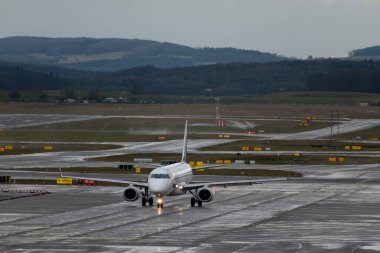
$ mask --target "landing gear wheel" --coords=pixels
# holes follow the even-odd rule
[[[149,197],[148,201],[149,205],[149,206],[153,206],[153,197]]]
[[[163,207],[163,203],[159,204],[158,202],[157,204],[157,208],[161,208],[162,210]]]
[[[163,203],[161,203],[161,208],[163,208]]]
[[[195,198],[191,198],[191,207],[194,207],[196,202]]]
[[[142,200],[142,206],[146,206],[146,202],[147,202],[145,197],[143,197]]]
[[[202,201],[198,200],[198,206],[201,207],[202,207]]]

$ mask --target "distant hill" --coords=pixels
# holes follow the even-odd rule
[[[349,52],[349,58],[352,59],[357,59],[361,60],[365,59],[380,60],[380,45],[376,46],[374,46],[361,49],[351,50],[353,51]]]
[[[160,68],[164,68],[207,65],[219,63],[229,63],[233,62],[252,63],[260,63],[284,60],[287,58],[275,54],[229,48],[193,48],[176,44],[156,42],[156,41],[133,39],[122,39],[66,38],[24,37],[9,37],[0,39],[0,60],[10,62],[33,64],[53,65],[57,66],[94,71],[106,71],[111,72],[141,66],[151,65]]]

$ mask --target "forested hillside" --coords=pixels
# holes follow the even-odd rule
[[[193,48],[171,43],[163,43],[154,41],[133,39],[121,39],[63,38],[23,37],[9,37],[0,39],[0,60],[11,62],[34,64],[54,65],[69,68],[97,71],[107,71],[111,72],[136,67],[150,65],[161,68],[165,68],[187,66],[198,66],[219,63],[242,62],[254,62],[259,63],[277,61],[287,59],[278,55],[249,50],[242,50],[231,48]]]
[[[6,66],[0,63],[0,90],[31,90],[54,89],[64,89],[69,86],[71,82],[67,79],[58,76],[51,73],[44,73],[32,71],[27,70],[21,67],[15,66]]]
[[[240,63],[230,64],[221,64],[198,67],[159,69],[152,67],[137,68],[115,73],[103,79],[99,79],[97,84],[101,87],[107,85],[116,89],[127,87],[136,93],[153,94],[186,94],[190,95],[207,94],[207,90],[212,89],[213,94],[224,95],[244,95],[263,94],[283,90],[299,90],[356,91],[378,92],[380,81],[377,77],[380,72],[380,62],[365,61],[361,62],[355,61],[325,60],[318,60],[314,61],[291,61],[257,64],[244,64]],[[327,79],[315,79],[316,76],[329,77],[333,75],[334,79],[331,83]],[[363,85],[370,82],[370,85]]]
[[[341,69],[326,73],[319,72],[310,76],[306,84],[305,89],[315,91],[342,91],[361,92],[365,92],[380,93],[380,71],[379,67],[375,68],[359,68],[351,70],[347,69]]]

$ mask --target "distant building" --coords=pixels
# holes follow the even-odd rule
[[[103,102],[108,103],[117,103],[118,102],[117,98],[104,98]]]
[[[371,102],[366,104],[369,104],[366,106],[380,106],[380,102]]]
[[[72,98],[68,98],[64,100],[64,102],[69,103],[76,103],[77,101],[77,99]]]

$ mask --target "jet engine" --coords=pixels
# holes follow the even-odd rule
[[[135,187],[131,186],[126,188],[123,190],[123,196],[124,200],[129,201],[135,201],[139,199],[141,194],[139,189],[138,189]]]
[[[213,199],[214,195],[214,191],[210,188],[206,187],[202,187],[204,188],[199,189],[197,193],[197,195],[198,199],[202,201],[203,202],[209,202]]]

